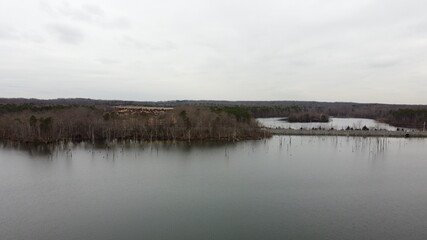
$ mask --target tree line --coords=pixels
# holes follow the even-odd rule
[[[427,105],[415,105],[363,103],[339,102],[290,101],[237,101],[183,100],[152,102],[109,100],[100,100],[76,98],[72,99],[54,99],[50,100],[15,98],[0,98],[0,112],[16,112],[37,109],[43,111],[47,108],[64,108],[81,106],[84,107],[93,107],[126,105],[172,107],[184,107],[188,105],[199,107],[208,108],[213,111],[219,111],[226,112],[238,118],[259,117],[283,117],[311,115],[341,117],[368,118],[391,124],[400,127],[412,127],[422,129],[427,118],[418,111],[427,111]]]
[[[391,124],[399,127],[403,127],[416,128],[421,129],[425,127],[425,123],[427,122],[427,109],[400,109],[396,110],[390,111],[390,115],[388,117],[385,121]]]
[[[187,141],[200,140],[236,141],[246,139],[258,139],[270,135],[264,131],[252,117],[242,117],[224,109],[213,109],[201,107],[187,106],[178,107],[159,115],[141,114],[118,114],[114,108],[107,106],[55,106],[45,107],[37,106],[25,107],[17,105],[15,110],[0,112],[0,139],[28,142],[54,142],[63,140],[88,141],[123,139],[148,140],[183,140]]]

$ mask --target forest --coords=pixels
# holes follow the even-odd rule
[[[161,114],[150,114],[142,113],[120,114],[112,106],[40,105],[24,103],[26,104],[8,104],[0,105],[0,139],[24,142],[33,142],[48,143],[66,140],[81,141],[90,141],[124,139],[146,140],[150,141],[159,140],[179,140],[188,141],[201,140],[224,141],[237,141],[247,139],[258,139],[271,135],[260,128],[256,120],[250,117],[242,117],[238,114],[220,109],[213,110],[203,107],[186,106],[178,107]],[[250,116],[247,112],[244,116]]]
[[[266,134],[258,126],[254,118],[267,117],[282,117],[296,122],[328,121],[330,116],[337,117],[368,118],[400,127],[423,129],[427,118],[427,105],[414,105],[340,102],[288,101],[220,101],[198,100],[183,100],[154,102],[82,99],[53,99],[49,100],[17,98],[0,98],[0,138],[24,141],[57,141],[63,139],[79,139],[83,140],[125,138],[133,138],[147,140],[158,139],[173,140],[216,139],[225,140],[252,139],[262,137]],[[114,108],[124,105],[173,108],[173,110],[159,115],[141,114],[118,115]]]
[[[386,120],[386,122],[392,125],[406,127],[415,128],[420,129],[425,128],[425,124],[427,121],[427,108],[423,108],[425,109],[402,109],[394,110],[390,111],[390,114]]]

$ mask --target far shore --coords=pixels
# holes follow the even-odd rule
[[[266,128],[266,130],[275,135],[287,135],[310,136],[340,136],[363,137],[384,137],[403,138],[407,138],[411,137],[418,138],[427,138],[427,132],[419,131],[408,132],[402,131],[396,131],[378,130],[376,131],[372,130],[368,131],[360,130],[319,130],[297,129],[273,128]]]

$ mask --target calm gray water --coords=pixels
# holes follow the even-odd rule
[[[375,120],[371,119],[359,118],[335,118],[331,117],[329,122],[326,123],[312,122],[303,123],[297,122],[292,123],[281,120],[284,118],[279,118],[258,118],[257,120],[263,125],[267,127],[275,128],[280,127],[278,128],[282,128],[301,129],[299,128],[307,129],[318,128],[320,127],[324,129],[329,129],[333,128],[338,130],[345,129],[348,127],[361,129],[365,126],[371,129],[383,129],[391,131],[396,131],[397,128],[388,124],[379,122]]]
[[[41,239],[248,239],[427,239],[427,139],[393,139],[371,138],[277,136],[267,140],[242,142],[233,144],[207,144],[133,143],[113,145],[109,147],[83,144],[45,148],[33,148],[8,144],[0,145],[0,239]]]

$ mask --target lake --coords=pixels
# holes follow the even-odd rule
[[[130,142],[105,145],[79,144],[62,144],[46,147],[36,147],[7,143],[0,144],[0,240],[25,239],[41,240],[56,239],[265,239],[425,239],[427,235],[427,139],[413,139],[286,136],[275,136],[267,140],[247,141],[235,143],[144,143]]]
[[[365,126],[371,129],[382,129],[392,131],[396,131],[397,128],[388,124],[379,122],[375,120],[371,119],[357,118],[335,118],[331,117],[329,122],[325,123],[313,122],[301,123],[297,122],[291,123],[281,120],[284,118],[258,118],[257,120],[264,126],[274,128],[282,128],[301,129],[299,128],[307,129],[318,128],[320,127],[324,129],[330,129],[332,128],[338,130],[346,129],[348,127],[356,129],[361,129]]]

